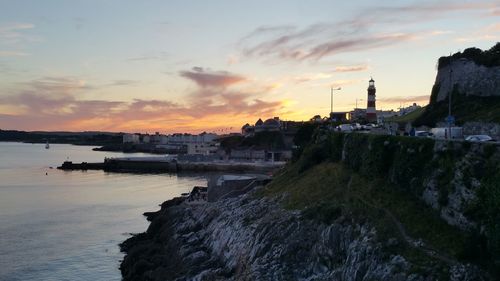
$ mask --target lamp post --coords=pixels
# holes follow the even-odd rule
[[[453,69],[452,71],[452,66],[453,60],[451,52],[450,55],[450,59],[449,68],[450,66],[449,73],[450,87],[449,91],[449,95],[448,114],[447,120],[448,126],[448,133],[447,135],[448,139],[452,139],[451,133],[451,129],[453,122],[454,124],[454,119],[451,113],[452,100],[453,86],[452,77]]]
[[[330,118],[333,119],[333,93],[334,91],[338,91],[341,90],[341,87],[339,87],[335,89],[334,89],[332,85],[331,90],[331,107]]]

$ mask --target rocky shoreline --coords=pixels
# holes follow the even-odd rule
[[[300,211],[292,211],[281,208],[281,197],[258,197],[253,192],[235,198],[204,204],[187,204],[182,197],[163,202],[159,211],[144,214],[151,223],[146,232],[135,235],[121,244],[121,248],[126,254],[120,268],[124,280],[312,280],[439,280],[445,271],[449,280],[484,280],[479,270],[473,266],[458,263],[450,265],[445,265],[437,263],[427,269],[417,271],[409,261],[400,255],[392,253],[389,249],[398,243],[396,239],[387,241],[379,241],[376,230],[368,221],[358,222],[343,216],[339,217],[329,224],[322,223],[305,218]]]

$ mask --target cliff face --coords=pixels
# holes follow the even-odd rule
[[[412,264],[400,255],[390,255],[383,251],[385,247],[394,246],[394,240],[380,241],[377,237],[377,231],[368,223],[354,222],[341,217],[330,224],[324,224],[306,219],[298,212],[284,210],[279,203],[279,198],[256,198],[252,195],[245,195],[241,197],[203,205],[165,204],[160,211],[149,215],[152,222],[146,233],[131,238],[122,245],[127,254],[121,266],[124,280],[381,280],[435,280],[439,275],[431,270],[420,274],[412,272]],[[450,280],[476,280],[478,271],[468,266],[458,263],[450,266]]]
[[[445,100],[452,89],[455,86],[459,93],[462,93],[468,96],[478,96],[483,97],[500,96],[500,66],[488,67],[476,64],[472,59],[460,58],[451,61],[449,64],[439,69],[436,78],[435,85],[439,85],[439,90],[436,96],[436,102]]]
[[[452,94],[451,112],[459,126],[465,126],[466,131],[470,134],[477,134],[486,133],[498,136],[495,131],[490,129],[500,123],[500,42],[488,50],[482,50],[475,48],[469,48],[449,56],[439,58],[437,75],[432,90],[429,104],[425,108],[424,112],[413,121],[413,125],[418,126],[424,125],[434,127],[440,122],[444,122],[449,113],[449,104],[448,95]]]
[[[440,142],[428,139],[358,134],[318,133],[313,143],[305,149],[300,159],[258,194],[251,194],[207,204],[188,204],[179,199],[164,202],[160,211],[146,214],[151,223],[147,231],[131,238],[121,245],[126,255],[120,267],[124,280],[436,280],[494,280],[475,266],[467,263],[471,261],[495,268],[499,261],[500,185],[500,149],[494,145]],[[465,237],[474,233],[478,236],[467,243]]]

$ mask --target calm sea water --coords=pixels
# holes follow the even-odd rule
[[[49,149],[45,149],[43,144],[0,143],[0,280],[122,280],[118,267],[123,255],[119,250],[118,244],[134,233],[141,232],[147,228],[147,222],[141,213],[159,209],[157,204],[191,190],[193,186],[206,184],[205,178],[163,174],[145,175],[114,173],[106,173],[102,171],[75,171],[67,172],[54,169],[65,160],[95,162],[101,161],[106,157],[119,157],[122,153],[93,152],[89,146],[76,146],[61,144],[53,144]]]

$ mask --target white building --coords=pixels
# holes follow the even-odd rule
[[[138,134],[124,134],[123,137],[123,143],[139,143],[140,137]]]
[[[393,117],[398,116],[398,112],[397,112],[393,110],[377,110],[377,123],[380,124],[384,124],[385,120],[390,118]]]
[[[211,133],[203,133],[198,135],[186,134],[178,134],[168,135],[167,138],[167,143],[172,144],[181,144],[185,145],[193,143],[210,143],[214,141],[218,136],[218,135]]]
[[[187,146],[187,154],[189,155],[196,154],[207,155],[211,155],[216,154],[217,151],[219,147],[218,143],[210,142],[206,142],[208,143],[188,143]]]
[[[420,106],[415,103],[413,103],[413,105],[407,107],[399,108],[399,116],[403,116],[412,112],[422,107]]]

